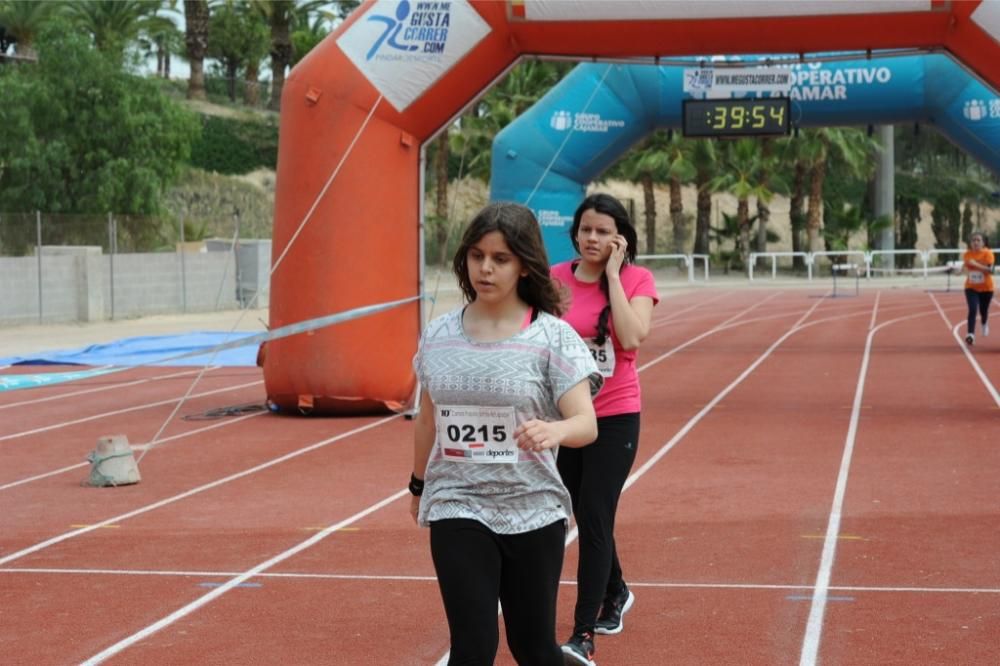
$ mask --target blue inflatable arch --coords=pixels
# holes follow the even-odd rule
[[[689,67],[592,63],[580,64],[532,108],[499,133],[493,144],[491,199],[524,202],[537,212],[552,262],[564,260],[574,256],[567,230],[588,183],[598,177],[635,143],[657,128],[681,128],[682,100],[694,96],[685,90],[684,72],[699,67],[696,60]],[[793,85],[782,93],[791,97],[791,121],[796,127],[851,126],[918,122],[936,126],[947,138],[994,171],[1000,174],[1000,97],[944,54],[928,54],[790,65]]]

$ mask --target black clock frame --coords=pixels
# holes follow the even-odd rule
[[[684,99],[682,105],[682,136],[695,138],[769,136],[779,136],[788,135],[792,128],[790,118],[790,99],[786,97],[768,97],[770,98]],[[737,131],[730,128],[719,129],[711,127],[708,123],[702,122],[696,125],[691,121],[699,114],[707,112],[712,113],[719,107],[730,109],[734,107],[746,108],[748,116],[752,115],[752,108],[763,106],[769,110],[766,116],[765,127],[756,129],[748,126]],[[781,124],[776,124],[770,110],[779,106],[784,106],[783,120]]]

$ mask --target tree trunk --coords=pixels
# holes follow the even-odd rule
[[[206,0],[185,0],[184,4],[185,8],[186,34],[185,39],[190,68],[189,86],[187,93],[188,99],[206,100],[206,96],[203,69],[203,61],[207,52],[208,42],[209,7]]]
[[[708,174],[699,174],[697,184],[698,191],[697,196],[697,211],[695,241],[693,253],[698,254],[709,254],[709,232],[711,220],[711,192],[708,184],[710,179]]]
[[[439,263],[445,266],[448,255],[448,241],[451,223],[448,214],[448,163],[450,148],[448,131],[446,130],[436,139],[436,151],[434,161],[435,183],[435,214],[438,219],[437,231],[437,245],[439,249]]]
[[[738,199],[737,214],[737,218],[739,226],[740,240],[740,252],[743,268],[748,270],[750,245],[749,230],[750,226],[749,217],[749,205],[747,197]]]
[[[820,243],[820,228],[822,220],[822,206],[823,186],[826,168],[826,159],[820,159],[815,162],[811,173],[807,220],[808,244],[809,251],[814,252],[823,250]]]
[[[156,73],[158,77],[167,78],[164,74],[165,68],[165,52],[161,41],[157,41],[156,55],[157,61],[157,68]]]
[[[268,108],[274,111],[280,111],[280,107],[286,71],[292,60],[293,54],[290,32],[291,10],[294,3],[290,0],[273,0],[270,20],[271,38],[271,52],[272,85],[270,101]]]
[[[802,232],[805,220],[803,210],[805,177],[806,173],[806,164],[799,160],[795,166],[794,176],[790,206],[791,239],[793,252],[802,252]],[[793,260],[793,267],[800,270],[804,268],[803,258],[796,256]]]
[[[758,225],[756,243],[756,252],[767,252],[767,229],[770,217],[770,209],[768,203],[758,196],[757,203],[757,212],[758,216],[757,221]]]
[[[640,181],[643,191],[644,197],[646,232],[646,253],[651,254],[656,254],[656,215],[655,196],[652,175],[648,173],[645,173],[640,176]]]
[[[227,84],[228,96],[231,102],[236,103],[236,84],[239,62],[233,59],[232,61],[228,62],[226,67],[227,77]]]
[[[679,253],[684,253],[687,241],[688,231],[683,212],[683,206],[681,186],[679,179],[675,178],[669,178],[670,206],[670,212],[673,235],[673,251]]]
[[[757,199],[757,208],[758,214],[757,221],[758,227],[755,248],[757,252],[767,252],[767,226],[770,216],[770,210],[767,202],[758,196]],[[765,137],[761,143],[761,152],[762,160],[767,163],[772,152],[772,142],[770,138]],[[767,168],[765,167],[760,170],[758,182],[761,189],[767,189],[769,184],[769,174]]]
[[[247,61],[244,77],[245,81],[244,102],[247,106],[254,107],[258,106],[259,102],[259,63]]]

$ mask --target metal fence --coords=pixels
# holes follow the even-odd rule
[[[233,217],[231,238],[190,239],[190,224],[129,215],[63,215],[35,212],[31,213],[0,213],[0,324],[105,320],[159,314],[223,310],[249,306],[268,307],[269,287],[270,239],[241,239],[238,216]]]

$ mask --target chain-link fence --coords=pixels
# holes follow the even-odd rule
[[[268,307],[271,240],[241,238],[239,215],[233,215],[231,238],[192,238],[192,223],[129,215],[64,215],[45,213],[0,213],[0,324],[81,321],[95,321],[157,314],[210,311],[249,307]]]

